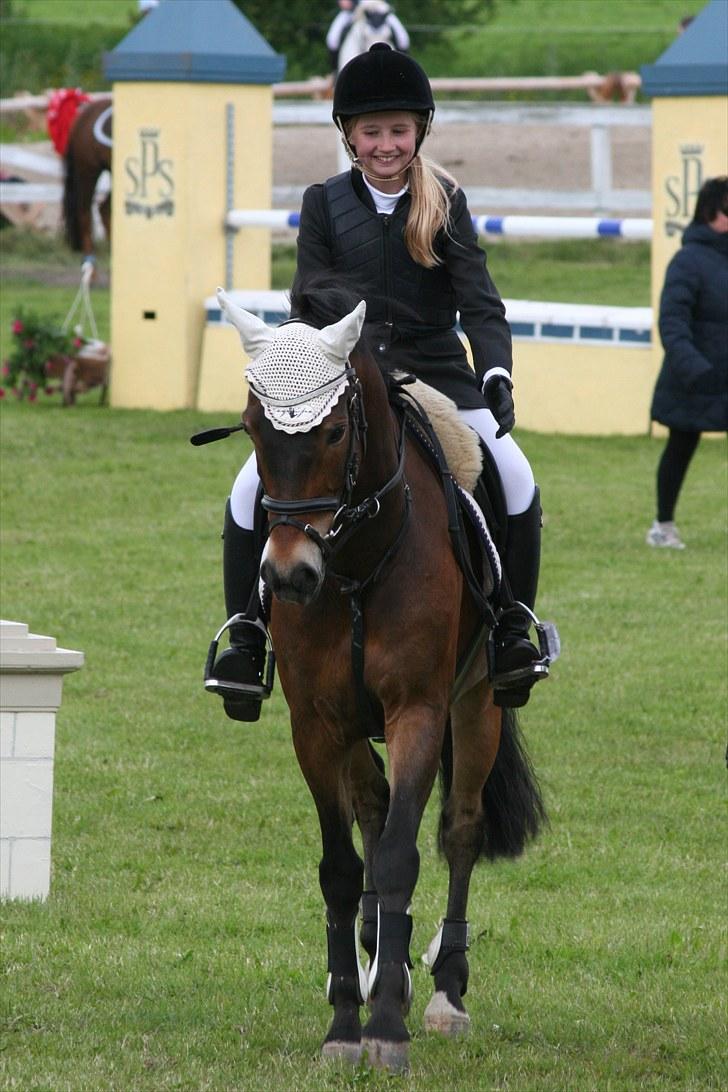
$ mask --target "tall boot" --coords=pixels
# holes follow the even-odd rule
[[[544,662],[543,655],[530,639],[529,634],[536,597],[540,562],[541,518],[540,493],[536,486],[532,503],[525,512],[508,517],[505,555],[502,560],[513,600],[525,605],[527,612],[516,606],[505,608],[493,636],[493,650],[492,681],[495,705],[513,708],[525,705],[535,682],[548,675],[548,662]]]
[[[261,559],[254,532],[240,528],[233,518],[229,498],[225,510],[223,537],[223,574],[225,601],[228,619],[236,615],[247,615],[228,626],[230,647],[218,655],[211,666],[209,662],[216,653],[216,639],[212,646],[206,669],[205,689],[223,696],[225,712],[232,720],[255,721],[259,719],[262,699],[270,693],[263,681],[266,656],[266,629],[259,616],[258,584]]]

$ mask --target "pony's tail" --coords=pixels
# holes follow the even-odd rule
[[[522,738],[516,713],[511,709],[503,709],[500,742],[494,765],[482,791],[481,847],[478,855],[489,860],[518,857],[548,822],[540,787]],[[447,798],[451,789],[453,769],[452,748],[452,734],[448,724],[442,755],[440,772],[443,803]],[[443,851],[443,812],[441,812],[438,840],[439,848]]]
[[[79,194],[78,173],[74,157],[72,146],[69,141],[69,145],[64,156],[64,184],[62,206],[64,237],[69,247],[74,251],[82,251],[82,244],[80,226],[78,215],[78,202]]]

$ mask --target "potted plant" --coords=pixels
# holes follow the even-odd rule
[[[109,363],[109,350],[104,343],[84,338],[78,326],[72,333],[64,331],[54,318],[45,318],[29,310],[20,308],[12,321],[12,345],[10,354],[3,364],[0,397],[4,397],[8,392],[34,403],[41,392],[51,396],[60,392],[66,405],[72,404],[78,392],[102,385],[105,394]]]

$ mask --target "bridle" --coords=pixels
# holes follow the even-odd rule
[[[405,430],[403,422],[400,430],[398,464],[393,476],[378,490],[356,505],[351,502],[366,451],[368,426],[360,381],[354,369],[349,365],[343,373],[347,380],[347,413],[349,425],[349,441],[344,470],[342,490],[339,496],[321,496],[299,500],[281,500],[264,493],[261,502],[261,508],[277,517],[268,523],[268,534],[280,526],[291,526],[310,538],[321,551],[325,564],[347,542],[364,520],[376,518],[380,511],[382,499],[404,478],[405,442]],[[268,405],[284,408],[291,408],[325,393],[341,382],[340,376],[295,399],[275,399],[256,390],[254,384],[250,384],[253,394]],[[315,512],[335,512],[329,531],[322,535],[314,526],[298,517]],[[409,487],[405,485],[406,515],[409,509]],[[395,542],[399,545],[400,534]]]
[[[365,684],[364,657],[365,645],[363,595],[367,588],[374,583],[399,549],[408,528],[411,505],[411,492],[408,483],[404,483],[404,509],[399,528],[379,559],[364,577],[358,579],[336,572],[331,565],[332,558],[367,520],[374,519],[380,514],[382,499],[404,480],[406,441],[405,417],[401,414],[397,469],[385,484],[358,504],[353,504],[353,494],[366,450],[367,423],[360,380],[352,367],[348,366],[343,373],[347,379],[347,410],[350,434],[341,495],[337,497],[323,496],[298,500],[280,500],[264,494],[261,501],[262,508],[277,517],[268,524],[269,534],[278,526],[292,526],[313,541],[321,551],[325,571],[336,583],[341,594],[348,597],[351,616],[351,662],[358,709],[373,722],[379,717]],[[329,529],[323,536],[309,523],[297,517],[307,513],[333,511],[334,516]],[[305,396],[307,400],[331,388],[332,384],[328,383]],[[288,400],[284,405],[291,407],[294,403]]]

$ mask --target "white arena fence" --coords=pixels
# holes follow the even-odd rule
[[[484,93],[554,92],[579,90],[599,92],[604,86],[605,76],[594,72],[588,72],[575,76],[440,78],[431,79],[434,93]],[[330,79],[323,77],[314,77],[304,81],[274,83],[272,87],[273,95],[278,98],[297,97],[313,97],[328,93],[331,87]],[[47,108],[51,92],[40,95],[18,95],[0,100],[0,115]],[[637,72],[620,73],[623,86],[628,92],[636,92],[641,85],[641,78]],[[111,96],[109,91],[88,93],[92,101]]]
[[[652,307],[622,307],[505,299],[506,314],[515,340],[523,339],[542,342],[600,345],[641,348],[651,344]],[[230,295],[236,304],[257,315],[270,325],[276,325],[289,317],[289,299],[284,291],[230,291]],[[206,322],[211,323],[225,322],[216,296],[205,299]]]
[[[472,217],[473,226],[479,235],[501,236],[527,238],[571,239],[598,238],[620,238],[626,240],[652,240],[653,221],[647,218],[617,219],[585,217],[529,216],[503,216],[479,215]],[[299,228],[300,212],[285,210],[251,210],[235,209],[226,214],[226,228],[231,231],[254,227],[282,230]]]

